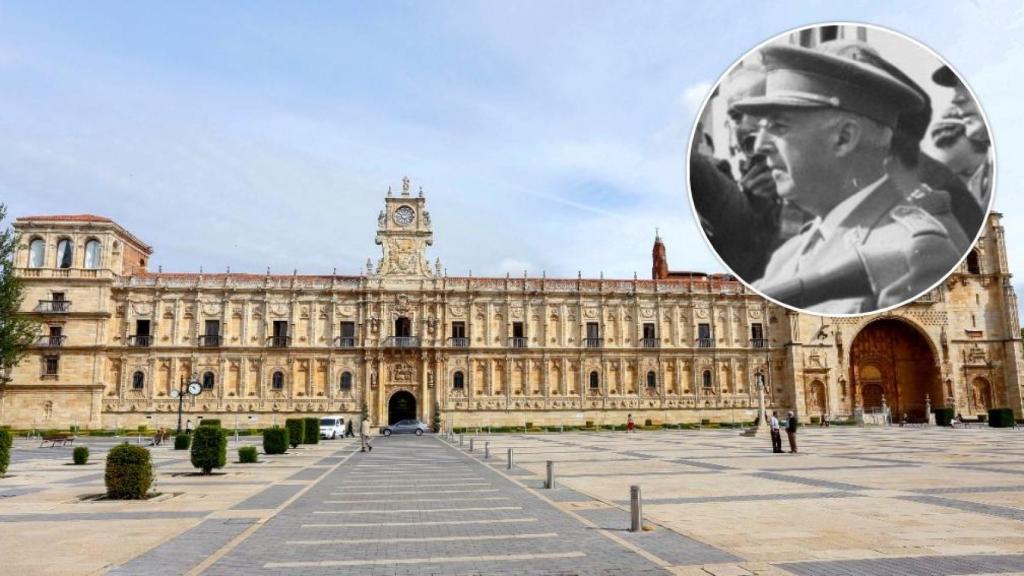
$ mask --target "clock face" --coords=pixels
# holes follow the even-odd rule
[[[411,224],[415,217],[415,212],[410,206],[402,206],[396,210],[394,214],[394,220],[398,225],[403,226]]]
[[[194,396],[200,394],[202,390],[201,385],[197,382],[193,382],[188,385],[188,393]]]

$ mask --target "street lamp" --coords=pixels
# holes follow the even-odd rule
[[[179,400],[177,424],[177,428],[176,433],[180,435],[182,427],[182,414],[184,397],[188,395],[194,398],[202,393],[202,387],[197,374],[193,374],[187,384],[183,376],[180,381],[179,389],[175,390],[171,390],[171,397]]]

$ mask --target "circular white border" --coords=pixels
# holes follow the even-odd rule
[[[685,159],[686,169],[686,187],[691,210],[702,238],[715,257],[732,276],[757,295],[781,307],[796,312],[821,317],[863,318],[888,312],[912,303],[945,282],[958,269],[969,254],[975,250],[978,241],[987,227],[996,195],[998,167],[994,133],[980,100],[960,72],[936,51],[922,42],[908,35],[880,25],[853,21],[828,21],[792,28],[775,35],[746,51],[729,66],[709,89],[694,119]],[[817,29],[826,26],[858,26],[877,30],[894,35],[915,45],[933,56],[939,62],[949,67],[965,87],[975,102],[989,133],[991,150],[992,167],[989,203],[975,237],[953,267],[936,282],[927,289],[894,305],[863,313],[823,313],[795,307],[777,300],[756,289],[745,279],[739,276],[720,255],[707,236],[695,206],[691,187],[690,160],[698,126],[708,104],[723,80],[749,56],[764,47],[788,35],[808,29]]]

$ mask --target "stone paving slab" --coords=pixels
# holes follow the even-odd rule
[[[199,564],[207,556],[222,547],[254,523],[255,519],[230,518],[226,519],[209,519],[171,540],[130,561],[107,572],[108,576],[133,576],[143,574],[150,576],[174,576],[183,574]]]
[[[303,489],[304,485],[274,485],[242,502],[231,507],[232,510],[240,510],[271,509],[276,508]]]
[[[832,561],[828,562],[783,563],[777,566],[800,576],[953,576],[983,574],[1000,574],[1024,571],[1024,554],[1014,555],[936,556]]]

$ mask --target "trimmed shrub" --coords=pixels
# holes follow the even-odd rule
[[[239,461],[241,463],[258,463],[258,452],[255,446],[246,446],[238,449]]]
[[[11,449],[13,441],[13,435],[9,428],[0,429],[0,478],[4,475],[9,465]]]
[[[137,426],[137,432],[140,434],[145,435],[148,433],[148,429],[146,424],[141,424]]]
[[[218,419],[204,419],[200,421],[200,426],[210,426],[221,427],[221,421]]]
[[[952,408],[934,408],[932,411],[935,416],[936,424],[940,426],[949,426],[953,421],[955,414],[955,410]]]
[[[203,474],[210,474],[214,468],[222,468],[226,463],[227,431],[215,426],[204,426],[197,427],[193,434],[191,450],[191,462],[194,467],[202,469]]]
[[[709,426],[711,423],[710,419],[701,419],[701,420],[700,424],[703,426]]]
[[[283,428],[276,427],[263,430],[263,448],[265,454],[285,454],[289,443],[289,431]]]
[[[300,418],[290,418],[285,420],[285,428],[287,429],[288,433],[289,442],[292,448],[296,448],[300,444],[304,443],[304,433],[305,427],[304,420]]]
[[[594,427],[594,421],[588,420],[585,423],[585,425],[586,429],[590,429]]]
[[[652,420],[653,419],[645,419],[645,426],[649,427],[653,425]]]
[[[319,418],[313,417],[308,417],[303,419],[304,425],[304,433],[303,444],[318,444],[320,437]]]
[[[79,465],[83,465],[88,462],[89,454],[89,449],[84,446],[74,447],[73,454],[73,460],[74,464]]]
[[[140,499],[144,498],[153,481],[153,469],[149,450],[139,446],[135,446],[125,443],[111,449],[107,456],[105,472],[105,482],[108,498],[115,499]]]
[[[817,416],[811,416],[810,419],[810,423],[813,424],[820,424],[821,422],[821,417]]]
[[[174,450],[188,450],[190,447],[190,441],[191,437],[185,433],[175,435],[174,446]]]
[[[1013,427],[1015,423],[1014,419],[1013,410],[1010,408],[995,408],[988,410],[988,414],[989,426],[997,428]]]

